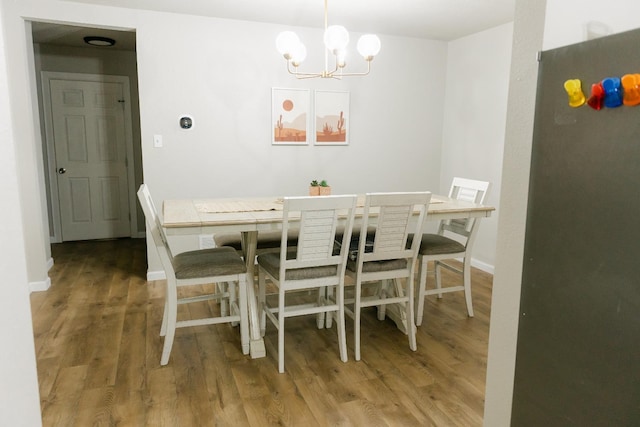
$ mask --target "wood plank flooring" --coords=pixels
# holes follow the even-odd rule
[[[346,325],[350,362],[340,362],[335,327],[329,330],[317,330],[313,316],[287,320],[285,374],[277,373],[277,330],[268,324],[265,340],[267,358],[253,360],[241,353],[238,329],[228,325],[212,325],[178,330],[168,366],[159,366],[162,339],[159,335],[163,305],[164,281],[146,282],[146,247],[144,239],[57,243],[51,248],[55,263],[50,275],[53,284],[48,291],[31,294],[43,426],[321,426],[482,426],[492,275],[473,269],[475,318],[467,318],[462,292],[447,294],[440,300],[430,296],[425,305],[425,319],[417,334],[418,352],[410,352],[407,339],[390,320],[377,321],[374,307],[364,313],[362,331],[362,362],[353,361],[353,326],[349,319]],[[199,311],[217,309],[207,304],[179,312],[179,316],[197,316]]]

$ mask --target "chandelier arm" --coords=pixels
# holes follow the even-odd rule
[[[318,77],[322,77],[322,73],[309,73],[301,72],[297,71],[297,67],[294,67],[294,70],[291,69],[291,61],[287,61],[287,69],[288,73],[297,77],[297,78],[301,78],[301,77],[299,76],[303,76],[302,78],[306,78]]]
[[[339,76],[341,77],[360,76],[365,76],[369,74],[371,69],[371,61],[367,61],[367,70],[364,72],[360,72],[340,73]]]

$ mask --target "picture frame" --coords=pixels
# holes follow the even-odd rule
[[[272,108],[271,137],[272,145],[308,145],[311,137],[310,122],[310,91],[307,89],[298,89],[272,88]]]
[[[316,90],[314,94],[314,114],[315,132],[314,145],[324,145],[328,146],[335,145],[349,145],[349,136],[350,116],[349,112],[350,94],[348,91],[340,91]]]

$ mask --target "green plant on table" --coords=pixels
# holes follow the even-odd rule
[[[313,180],[310,182],[310,186],[315,187],[321,186],[320,185],[317,180]]]
[[[319,185],[319,186],[324,187],[329,187],[329,185],[326,180],[321,180],[320,184]]]

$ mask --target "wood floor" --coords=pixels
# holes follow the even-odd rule
[[[145,239],[62,243],[51,247],[55,264],[50,273],[52,285],[48,291],[31,294],[43,426],[329,426],[482,426],[492,276],[476,269],[473,273],[475,318],[467,318],[462,292],[447,294],[440,300],[430,296],[425,306],[425,319],[417,334],[418,352],[410,352],[407,339],[390,320],[377,321],[374,307],[364,313],[362,331],[362,362],[353,361],[353,324],[346,323],[350,361],[340,362],[335,329],[317,330],[313,316],[287,320],[285,374],[278,374],[275,352],[278,332],[268,324],[265,340],[268,357],[253,360],[241,353],[238,329],[226,324],[178,330],[168,366],[159,366],[162,340],[159,334],[163,305],[164,281],[146,282]],[[206,305],[180,315],[198,315],[194,311],[215,309]]]

